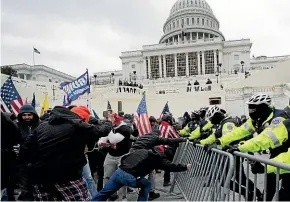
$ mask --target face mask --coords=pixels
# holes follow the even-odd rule
[[[224,119],[224,115],[221,114],[221,113],[218,113],[214,114],[214,115],[210,120],[212,124],[217,125],[215,124],[220,124],[223,119]]]
[[[258,111],[257,106],[253,105],[249,105],[248,111],[249,109],[249,115],[252,120],[257,121],[260,117],[260,115]]]

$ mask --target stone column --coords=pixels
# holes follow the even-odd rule
[[[196,33],[196,40],[200,39],[199,38],[199,35],[197,31]]]
[[[166,55],[164,55],[163,58],[163,65],[164,71],[163,69],[164,73],[164,78],[166,78]]]
[[[223,62],[223,54],[222,50],[219,50],[219,61],[218,62],[222,64],[222,65],[221,69],[224,70],[225,68]]]
[[[162,68],[161,55],[158,56],[159,64],[159,78],[162,78]]]
[[[190,35],[189,40],[192,41],[193,40],[192,36],[192,32],[189,32]]]
[[[174,64],[175,70],[175,77],[179,76],[178,75],[177,64],[177,54],[174,54],[174,58],[175,66]]]
[[[180,43],[180,38],[181,40],[180,35],[181,34],[176,35],[178,36],[178,38],[177,42]]]
[[[139,61],[141,62],[140,71],[140,78],[138,79],[142,79],[143,80],[145,76],[146,79],[146,60],[144,57],[143,60]],[[136,77],[138,78],[138,76]]]
[[[200,56],[200,51],[197,52],[198,66],[197,64],[198,71],[198,75],[201,75],[201,70],[200,63],[201,65]]]
[[[214,71],[215,73],[218,68],[217,67],[217,50],[214,50]]]
[[[184,54],[186,54],[186,76],[189,76],[189,65],[188,56],[188,52]]]
[[[205,74],[205,53],[206,52],[202,51],[202,70],[204,76]]]
[[[148,56],[148,71],[149,79],[151,79],[151,67],[150,60],[150,56]]]

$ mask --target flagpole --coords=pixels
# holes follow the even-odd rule
[[[87,92],[87,107],[91,112],[90,99],[90,91],[91,89]],[[88,69],[86,69],[87,73],[88,80],[89,84],[89,88],[92,88],[91,87],[90,83],[91,85],[89,78]]]
[[[33,47],[33,66],[35,66],[35,62],[34,51],[34,45]]]

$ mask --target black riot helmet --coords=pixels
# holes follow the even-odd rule
[[[171,126],[173,123],[173,118],[171,113],[165,113],[162,117],[162,121],[168,122]]]

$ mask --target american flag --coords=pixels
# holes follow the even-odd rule
[[[164,107],[162,112],[159,118],[160,120],[162,117],[165,113],[169,113],[169,107],[168,102],[167,102]]]
[[[152,129],[150,124],[148,115],[147,110],[145,96],[144,94],[143,96],[135,114],[134,113],[134,118],[139,132],[139,136],[143,136],[144,135],[152,132]]]
[[[4,112],[13,112],[16,116],[19,112],[19,111],[23,104],[23,102],[13,83],[13,82],[10,77],[9,79],[7,79],[1,88],[1,110]]]
[[[175,130],[168,122],[162,121],[161,125],[159,127],[161,133],[161,137],[166,138],[180,138],[179,134],[175,131]]]

